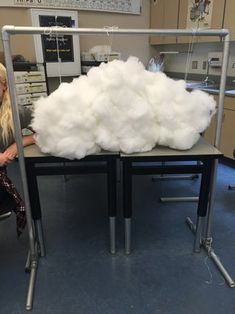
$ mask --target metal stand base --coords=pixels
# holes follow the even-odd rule
[[[199,198],[200,197],[161,197],[160,200],[162,202],[198,202]]]
[[[34,291],[36,280],[37,269],[38,263],[38,251],[39,247],[37,243],[35,243],[35,250],[34,248],[35,254],[31,255],[30,249],[28,253],[25,266],[25,270],[28,274],[29,272],[29,282],[27,295],[26,304],[26,310],[31,310],[33,306],[33,299]]]
[[[220,261],[220,260],[216,254],[211,246],[211,239],[204,239],[201,243],[203,247],[211,258],[223,276],[227,283],[231,288],[233,288],[235,287],[235,283],[226,270]],[[195,226],[192,221],[188,216],[186,219],[186,222],[192,232],[195,234],[196,230],[196,226]]]
[[[129,255],[131,252],[131,218],[125,218],[125,254]]]
[[[116,240],[115,236],[116,232],[116,217],[109,217],[109,221],[110,237],[110,252],[111,254],[115,254],[116,252]]]
[[[0,221],[3,220],[4,220],[10,217],[11,215],[11,211],[8,212],[1,215],[0,216]]]
[[[36,258],[35,260],[31,262],[30,269],[30,274],[28,290],[26,304],[26,310],[30,310],[32,309],[33,299],[34,290],[36,278],[37,269],[38,261]]]

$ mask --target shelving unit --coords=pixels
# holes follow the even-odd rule
[[[14,63],[14,79],[15,79],[17,99],[18,105],[21,105],[29,107],[33,107],[33,102],[42,96],[47,96],[48,94],[47,78],[45,66],[44,64],[26,64],[19,67],[19,63]]]
[[[81,68],[82,74],[87,74],[89,70],[93,67],[97,67],[98,66],[102,63],[106,63],[110,61],[112,61],[116,59],[118,60],[121,59],[121,54],[118,52],[110,52],[109,54],[99,53],[94,54],[87,52],[82,52],[81,55]]]

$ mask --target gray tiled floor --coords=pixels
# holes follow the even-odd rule
[[[66,181],[63,176],[53,177],[43,177],[39,179],[47,253],[46,257],[40,259],[35,293],[33,313],[43,314],[50,313],[108,314],[211,314],[235,314],[235,290],[228,287],[213,264],[207,257],[204,251],[197,255],[192,252],[193,237],[185,223],[185,216],[195,217],[196,203],[172,203],[164,204],[159,202],[159,195],[197,195],[199,181],[172,181],[152,182],[150,175],[134,178],[133,253],[129,256],[123,255],[123,223],[120,209],[117,224],[117,255],[112,257],[108,252],[108,228],[105,180],[104,175],[93,175],[89,176],[69,176]],[[23,272],[28,243],[26,231],[19,242],[16,238],[14,217],[0,223],[0,314],[15,314],[24,313],[25,301],[29,276]],[[227,186],[235,181],[235,169],[220,164],[219,168],[214,213],[213,244],[214,248],[231,275],[235,278],[234,260],[235,256],[235,191],[228,191]],[[11,168],[11,176],[16,177],[16,168]]]

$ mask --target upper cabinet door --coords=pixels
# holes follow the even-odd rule
[[[151,0],[150,24],[150,27],[156,29],[177,29],[178,27],[178,18],[179,0]],[[163,44],[176,43],[176,36],[151,36],[150,39],[150,44],[154,45],[155,44]]]
[[[235,0],[226,0],[225,10],[224,23],[224,24],[223,28],[225,28],[229,29],[230,33],[230,40],[235,40],[235,15],[234,17],[235,9]]]
[[[178,27],[183,29],[188,28],[196,29],[197,28],[208,28],[219,29],[223,28],[223,20],[224,12],[225,0],[207,0],[203,1],[197,0],[180,0],[179,17],[179,22]],[[193,40],[203,42],[214,41],[218,41],[221,39],[218,37],[205,36],[201,36],[194,39],[189,37],[178,37],[178,43],[187,43]],[[234,0],[229,1],[234,2]]]

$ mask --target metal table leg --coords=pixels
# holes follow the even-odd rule
[[[37,179],[37,176],[35,170],[35,164],[32,162],[27,162],[27,158],[26,160],[27,178],[28,184],[30,203],[31,205],[32,217],[34,221],[35,229],[35,233],[37,241],[38,241],[39,247],[40,256],[43,257],[46,255],[45,244],[44,240],[42,223],[41,218],[41,210],[39,194]]]
[[[125,254],[129,255],[131,252],[131,218],[125,218]]]
[[[117,178],[116,167],[116,158],[111,157],[107,162],[107,168],[108,166],[107,173],[107,179],[108,199],[108,209],[109,219],[110,239],[110,253],[115,255],[116,251],[116,211],[117,213],[116,207],[117,199],[116,182]]]
[[[206,216],[209,198],[210,188],[210,182],[212,170],[212,163],[210,159],[205,159],[203,162],[203,168],[202,172],[200,189],[197,214],[196,232],[194,246],[194,252],[200,252],[200,246],[202,242],[201,236],[202,224],[202,218]]]
[[[41,257],[45,257],[46,253],[44,238],[43,232],[42,221],[41,219],[37,219],[36,221],[35,219],[35,226],[36,236],[38,241],[39,247],[39,252]]]
[[[131,250],[131,227],[132,207],[132,183],[131,166],[131,162],[127,160],[124,160],[123,163],[123,214],[125,221],[125,254],[130,254]]]
[[[115,254],[116,252],[116,217],[109,217],[110,239],[110,252],[111,254]]]

